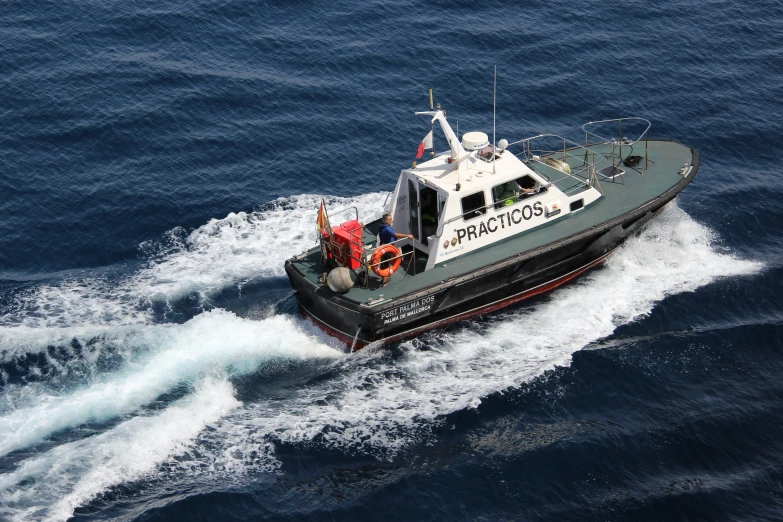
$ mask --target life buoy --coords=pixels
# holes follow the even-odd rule
[[[389,277],[398,269],[401,263],[400,250],[392,244],[386,244],[376,249],[371,257],[371,267],[374,273],[382,277]],[[394,259],[389,262],[387,268],[382,268],[380,264],[385,254],[393,254]]]

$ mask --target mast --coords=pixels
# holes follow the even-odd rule
[[[493,92],[493,129],[492,152],[492,158],[493,174],[497,173],[496,172],[495,167],[495,160],[496,156],[495,152],[496,136],[496,88],[497,66],[495,65],[494,69]]]
[[[434,133],[434,123],[431,122],[432,142],[432,147],[430,153],[431,157],[435,156]],[[433,89],[429,87],[429,97],[430,111],[434,111],[433,93]]]
[[[415,115],[424,115],[432,117],[432,123],[438,122],[445,136],[450,148],[452,156],[457,163],[469,154],[462,146],[458,138],[447,121],[446,119],[445,112],[441,109],[433,111],[415,112]]]

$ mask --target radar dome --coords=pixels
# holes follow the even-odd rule
[[[475,132],[469,132],[463,135],[462,142],[463,148],[469,151],[473,151],[480,150],[489,145],[488,135],[486,133],[474,131]]]

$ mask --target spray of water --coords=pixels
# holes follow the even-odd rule
[[[224,379],[207,377],[195,382],[192,394],[170,405],[158,415],[135,417],[99,435],[61,445],[39,456],[26,460],[14,472],[0,476],[0,489],[3,493],[3,507],[0,512],[13,520],[66,520],[72,516],[75,508],[85,504],[113,486],[124,482],[133,481],[155,470],[158,464],[173,454],[180,454],[193,444],[194,438],[206,427],[239,405],[233,395],[233,389]],[[8,506],[20,506],[17,510]]]
[[[120,483],[164,475],[185,463],[198,474],[229,469],[232,475],[278,469],[273,445],[280,442],[321,446],[389,458],[404,447],[418,443],[448,413],[478,407],[486,396],[524,384],[555,367],[569,365],[572,353],[647,314],[667,295],[692,291],[719,278],[756,273],[761,265],[715,251],[710,232],[672,204],[637,237],[631,239],[601,267],[535,304],[496,315],[479,329],[469,326],[428,334],[406,344],[403,357],[392,358],[383,348],[346,356],[298,319],[276,315],[256,322],[218,310],[200,315],[182,325],[107,326],[95,350],[122,345],[128,352],[116,369],[96,373],[87,385],[8,387],[0,409],[0,455],[39,444],[42,450],[18,462],[12,471],[0,476],[2,514],[10,519],[67,518],[76,506],[83,505]],[[269,252],[266,262],[253,265],[264,250],[251,250],[278,229],[258,216],[252,220],[238,215],[199,228],[186,246],[174,248],[129,280],[134,295],[148,295],[156,289],[170,298],[196,281],[200,292],[254,276],[256,270],[276,277],[283,258],[305,247],[306,240],[292,252]],[[240,403],[233,386],[241,376],[256,375],[256,387],[264,388],[263,372],[275,365],[313,364],[307,383],[289,383],[285,396],[259,396]],[[89,328],[64,334],[59,330],[1,330],[11,347],[1,357],[17,357],[19,353],[41,351],[48,342],[95,333]],[[111,425],[92,438],[64,437],[67,442],[53,443],[51,437],[96,421]],[[248,248],[235,248],[236,264],[211,242]],[[299,210],[270,209],[281,221],[293,220]],[[158,409],[149,406],[167,393],[179,396]],[[374,209],[380,206],[375,195],[364,202]],[[225,268],[214,272],[200,268],[204,264]],[[317,206],[315,197],[308,208]]]
[[[268,365],[279,359],[333,358],[342,354],[303,332],[300,321],[286,316],[276,316],[260,321],[243,320],[226,311],[216,310],[198,316],[184,325],[158,325],[149,327],[132,341],[145,343],[144,357],[130,360],[120,371],[107,374],[89,386],[68,390],[66,394],[40,394],[30,406],[13,409],[0,418],[0,455],[38,443],[62,429],[87,423],[98,423],[135,412],[181,384],[191,383],[215,368],[223,369],[234,377],[254,372],[263,364]]]
[[[113,278],[102,273],[94,277],[85,276],[71,277],[23,290],[12,296],[11,305],[0,311],[0,327],[57,328],[146,324],[153,322],[150,305],[156,303],[165,305],[189,295],[197,296],[199,300],[229,286],[238,286],[257,278],[284,275],[283,264],[286,259],[315,245],[315,214],[323,198],[332,211],[335,223],[346,219],[354,213],[338,214],[339,210],[355,207],[361,220],[366,222],[380,217],[387,193],[374,193],[350,198],[327,196],[304,195],[278,199],[253,212],[232,213],[221,219],[213,219],[188,234],[182,228],[171,231],[158,240],[142,244],[140,249],[146,260],[142,268],[123,277]]]
[[[720,277],[753,274],[761,268],[759,264],[720,254],[711,248],[712,234],[674,205],[670,205],[640,236],[629,241],[603,267],[553,293],[541,304],[504,313],[479,330],[468,325],[448,333],[435,333],[407,343],[411,348],[424,343],[428,350],[409,349],[403,359],[392,362],[370,360],[381,357],[380,353],[368,354],[368,361],[350,361],[350,368],[329,382],[325,388],[305,388],[289,401],[287,411],[281,412],[267,408],[263,403],[253,405],[253,424],[276,439],[288,442],[314,441],[349,451],[364,450],[387,456],[416,441],[437,420],[450,413],[468,408],[476,408],[484,397],[518,386],[556,367],[568,365],[574,352],[612,333],[617,327],[646,315],[667,295],[692,291]]]

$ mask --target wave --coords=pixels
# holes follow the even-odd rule
[[[194,440],[202,430],[239,405],[233,394],[233,387],[223,379],[207,377],[196,383],[192,394],[170,405],[157,415],[135,417],[99,435],[61,445],[39,456],[26,460],[13,472],[0,476],[0,491],[4,491],[0,513],[12,520],[66,520],[73,516],[75,507],[84,505],[115,485],[134,481],[154,471],[161,461],[184,452],[193,445]]]
[[[277,314],[255,322],[219,309],[204,313],[183,324],[125,326],[110,328],[95,344],[98,352],[120,345],[127,351],[118,366],[107,372],[96,371],[90,385],[52,388],[47,381],[8,388],[0,410],[0,454],[40,445],[41,451],[0,478],[6,514],[13,518],[67,518],[69,512],[122,482],[165,476],[186,466],[198,475],[230,470],[231,475],[278,470],[275,444],[313,445],[390,459],[409,446],[421,443],[451,413],[478,407],[486,397],[519,387],[555,368],[569,365],[573,353],[646,315],[666,296],[693,291],[722,277],[755,274],[763,265],[738,258],[715,247],[715,236],[672,203],[641,234],[630,239],[598,269],[528,305],[404,342],[397,351],[369,348],[348,357],[303,320]],[[199,266],[182,247],[170,252],[163,253],[154,277],[136,279],[142,288],[149,281],[163,281],[168,296],[185,289],[162,274],[187,274]],[[217,238],[218,243],[244,237],[243,227],[257,228],[240,218],[241,227],[226,224],[200,232]],[[178,413],[213,398],[218,405],[178,432]],[[20,352],[34,348],[36,332],[21,329],[17,338],[2,330]],[[258,372],[277,367],[286,384],[264,394],[268,380]],[[222,257],[204,238],[204,248],[194,248],[194,256],[220,265]],[[74,428],[100,422],[109,423],[98,436],[82,438]],[[202,280],[199,288],[232,280],[249,267]],[[124,454],[139,454],[139,464],[130,463],[127,474],[114,473]],[[252,377],[253,397],[243,402],[235,387]],[[135,448],[127,441],[130,426],[140,426]],[[51,341],[51,331],[42,332],[41,345]],[[290,365],[310,364],[304,374]],[[42,484],[49,484],[53,493],[43,493]],[[260,231],[250,243],[264,240]],[[55,433],[66,442],[52,442]]]
[[[138,411],[179,385],[191,383],[217,367],[233,377],[251,373],[279,358],[287,360],[317,358],[335,358],[343,353],[320,342],[318,338],[307,334],[300,321],[286,316],[276,316],[260,321],[242,319],[220,309],[199,315],[184,325],[159,325],[148,327],[134,335],[125,335],[124,339],[132,344],[127,350],[145,354],[141,357],[130,357],[119,371],[101,374],[92,385],[67,390],[59,395],[44,383],[39,386],[24,385],[24,401],[11,390],[4,392],[3,409],[7,411],[0,417],[0,456],[41,442],[57,432],[87,423],[99,423]],[[96,350],[108,347],[105,343]]]
[[[302,195],[278,199],[253,212],[232,213],[221,219],[214,219],[189,233],[180,228],[168,232],[160,239],[139,245],[144,265],[124,276],[97,274],[68,277],[15,291],[7,298],[8,304],[0,313],[0,327],[56,328],[83,327],[87,325],[108,326],[156,323],[156,318],[172,308],[176,301],[189,298],[193,306],[207,306],[206,299],[211,295],[230,286],[240,287],[251,280],[284,275],[283,264],[286,259],[315,245],[315,214],[323,198],[331,210],[355,207],[362,221],[370,221],[380,217],[387,193],[374,193],[349,198],[314,195]],[[347,216],[333,215],[336,223],[344,220]],[[162,314],[154,312],[156,307],[163,310]]]
[[[574,352],[612,333],[616,328],[649,314],[658,302],[669,295],[692,291],[721,277],[755,274],[763,265],[717,252],[712,246],[714,238],[710,231],[694,221],[676,205],[670,205],[639,236],[631,239],[599,269],[549,295],[541,304],[521,308],[493,317],[483,328],[469,323],[453,331],[432,333],[403,345],[409,348],[401,360],[387,361],[381,353],[366,354],[374,363],[357,359],[344,363],[351,368],[319,388],[302,388],[284,412],[265,408],[265,404],[254,405],[253,425],[277,440],[295,443],[313,441],[351,451],[367,451],[387,458],[417,440],[432,427],[432,423],[453,412],[478,407],[483,398],[521,385],[559,366],[567,366]],[[327,407],[321,401],[329,396]]]

